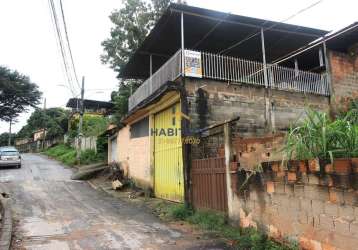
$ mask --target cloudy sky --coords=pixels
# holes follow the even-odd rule
[[[66,79],[64,75],[60,52],[56,40],[47,0],[0,0],[0,65],[5,65],[29,76],[33,82],[37,83],[47,100],[47,107],[64,106],[71,94],[69,90],[61,85],[66,85]],[[121,0],[63,0],[64,7],[70,41],[78,76],[86,75],[86,88],[90,90],[85,94],[87,98],[102,100],[109,100],[111,90],[115,89],[117,85],[115,74],[108,66],[102,65],[99,58],[102,51],[100,43],[108,36],[111,26],[108,16],[112,10],[121,6]],[[269,1],[257,0],[187,0],[188,4],[232,13],[277,21],[282,21],[318,0],[273,0]],[[329,30],[334,30],[358,20],[358,0],[323,0],[316,6],[287,21],[289,23]],[[29,114],[22,114],[14,126],[16,132],[25,124]],[[0,122],[0,133],[8,131],[8,124]]]

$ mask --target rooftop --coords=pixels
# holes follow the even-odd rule
[[[181,28],[181,12],[184,16],[184,40],[185,48],[193,50],[199,50],[224,55],[238,57],[255,61],[262,61],[261,43],[260,32],[263,28],[265,37],[266,58],[268,63],[273,62],[291,52],[300,48],[322,36],[328,33],[327,31],[311,28],[237,15],[201,8],[178,4],[171,4],[151,31],[139,48],[130,59],[119,75],[124,78],[139,78],[144,79],[150,77],[150,65],[149,56],[152,55],[153,73],[161,66],[176,52],[181,48],[180,40]]]
[[[83,104],[85,109],[110,109],[114,107],[114,104],[110,102],[101,101],[86,99],[85,98]],[[75,109],[77,108],[80,102],[80,99],[78,98],[70,98],[66,105],[66,107],[72,108]]]

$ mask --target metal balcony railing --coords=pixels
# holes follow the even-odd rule
[[[277,89],[302,92],[328,96],[329,94],[329,90],[327,78],[327,74],[320,74],[307,71],[297,70],[272,64],[266,64],[267,79],[267,83],[265,83],[264,69],[264,63],[242,59],[202,52],[202,57],[203,77],[213,79],[222,80],[235,83],[242,83],[266,86],[275,89]]]
[[[128,104],[129,111],[131,110],[140,103],[169,81],[173,81],[179,77],[181,73],[181,50],[179,50],[163,65],[149,78],[143,82],[143,84],[135,91],[133,95],[131,95],[129,99]]]
[[[265,71],[263,63],[232,57],[204,52],[200,52],[201,56],[201,70],[203,78],[220,80],[232,83],[249,84],[283,90],[300,92],[328,96],[330,95],[329,90],[327,73],[322,74],[293,69],[272,64],[266,64],[266,73],[267,81],[265,81]],[[160,68],[148,79],[143,83],[129,99],[129,110],[131,110],[141,102],[152,94],[168,81],[174,81],[182,74],[181,59],[182,54],[180,49]]]

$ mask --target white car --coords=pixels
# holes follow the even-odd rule
[[[0,147],[0,167],[7,167],[14,166],[18,168],[21,168],[21,156],[17,149],[13,147]]]

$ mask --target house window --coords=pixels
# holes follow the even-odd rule
[[[149,136],[149,118],[147,117],[131,125],[130,132],[130,138],[138,138],[142,137]]]

